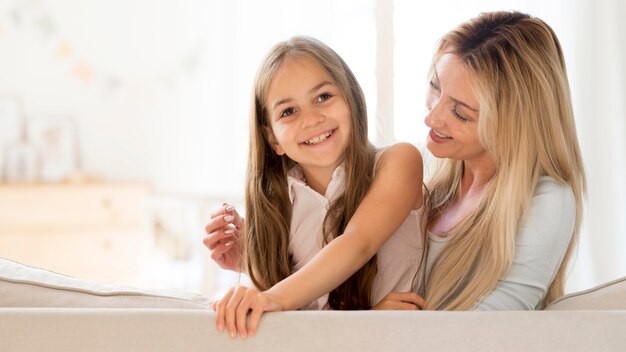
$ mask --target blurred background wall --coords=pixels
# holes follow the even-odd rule
[[[43,185],[92,182],[97,184],[126,183],[141,184],[149,188],[142,202],[141,236],[148,241],[133,244],[138,260],[130,264],[143,266],[128,282],[193,289],[211,294],[234,280],[211,264],[201,243],[203,226],[211,211],[225,200],[241,206],[247,145],[247,118],[253,74],[266,51],[275,43],[296,34],[314,35],[334,48],[349,63],[367,94],[371,140],[380,145],[403,140],[421,145],[426,139],[424,96],[428,66],[437,39],[457,24],[487,10],[519,10],[547,20],[561,39],[567,62],[581,145],[589,180],[589,191],[583,233],[566,290],[579,290],[626,274],[626,117],[626,27],[621,19],[626,13],[626,6],[619,0],[528,1],[446,0],[431,2],[368,0],[319,1],[315,2],[278,0],[171,1],[123,0],[100,1],[40,0],[0,0],[0,141],[4,188],[12,192],[17,184]],[[18,193],[23,205],[11,209],[28,213],[31,202]],[[10,241],[3,241],[0,253],[17,253]],[[0,234],[19,235],[14,228],[0,224]],[[19,250],[26,253],[40,241],[34,241]],[[17,166],[15,157],[20,155],[24,165]],[[37,164],[29,174],[29,159]],[[158,250],[168,258],[159,262]],[[65,156],[55,159],[54,150]],[[142,243],[151,250],[137,248]]]

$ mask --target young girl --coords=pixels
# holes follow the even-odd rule
[[[376,303],[380,309],[415,309],[424,305],[415,295],[398,293],[380,302],[391,291],[411,291],[411,285],[421,261],[420,209],[422,202],[422,161],[418,149],[408,144],[398,144],[378,152],[367,139],[367,119],[364,97],[358,82],[343,60],[329,47],[311,38],[296,37],[275,46],[265,58],[256,77],[251,124],[251,133],[246,192],[246,217],[243,223],[229,205],[213,216],[206,229],[205,245],[212,250],[212,257],[224,268],[238,270],[239,253],[243,252],[243,265],[258,290],[244,287],[232,289],[216,304],[218,329],[228,328],[231,336],[254,334],[262,312],[304,308],[315,309],[369,309]],[[242,240],[236,235],[240,231],[244,234]],[[250,310],[250,318],[246,328],[246,318]]]

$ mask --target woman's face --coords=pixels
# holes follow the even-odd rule
[[[425,124],[431,128],[427,140],[427,147],[432,154],[439,158],[448,158],[456,160],[471,160],[489,158],[485,149],[479,141],[478,134],[479,104],[470,85],[470,78],[464,64],[458,56],[453,54],[445,54],[437,62],[427,90],[426,104],[429,111],[425,119]]]

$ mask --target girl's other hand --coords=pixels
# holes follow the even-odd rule
[[[392,292],[387,295],[371,309],[373,310],[420,310],[424,308],[427,302],[420,296],[415,293],[411,292]]]
[[[239,266],[242,253],[242,246],[240,236],[242,231],[243,221],[233,206],[228,204],[224,203],[222,207],[211,215],[211,219],[205,228],[206,235],[203,240],[204,245],[210,250],[212,259],[223,269],[235,271],[241,271]]]
[[[282,311],[281,305],[267,293],[243,286],[238,287],[230,289],[223,298],[213,304],[213,309],[216,310],[216,325],[218,330],[221,331],[226,327],[231,338],[237,337],[237,332],[242,339],[255,334],[261,317],[264,312],[273,311]],[[250,314],[249,320],[247,315]]]

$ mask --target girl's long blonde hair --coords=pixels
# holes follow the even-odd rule
[[[328,242],[342,233],[372,183],[375,150],[368,140],[366,107],[363,93],[354,75],[338,54],[318,40],[307,37],[294,37],[278,44],[266,55],[257,73],[254,86],[254,97],[250,119],[250,140],[245,193],[246,211],[244,241],[244,265],[254,284],[260,289],[266,290],[292,273],[292,263],[289,252],[289,238],[292,207],[288,194],[287,173],[296,163],[287,156],[276,155],[263,132],[264,127],[270,126],[266,106],[266,95],[273,77],[287,59],[307,57],[316,61],[328,72],[348,105],[351,115],[351,136],[344,155],[345,177],[345,192],[331,204],[324,221],[324,243]],[[329,295],[329,304],[334,309],[370,309],[370,296],[372,284],[376,271],[376,256]]]
[[[539,177],[546,175],[572,188],[576,203],[576,219],[572,237],[564,259],[541,305],[545,305],[563,294],[567,264],[577,241],[583,210],[583,196],[586,191],[586,180],[577,138],[568,82],[562,49],[553,30],[543,21],[518,12],[493,12],[483,14],[463,24],[443,37],[439,44],[432,62],[431,70],[443,54],[452,53],[460,57],[472,78],[472,86],[480,105],[478,132],[481,143],[495,160],[496,170],[474,211],[453,230],[449,244],[435,261],[424,290],[429,309],[448,310],[469,310],[494,288],[507,273],[513,261],[516,236],[523,220],[527,214]],[[428,222],[430,222],[458,197],[464,162],[446,159],[440,162],[429,182]]]

